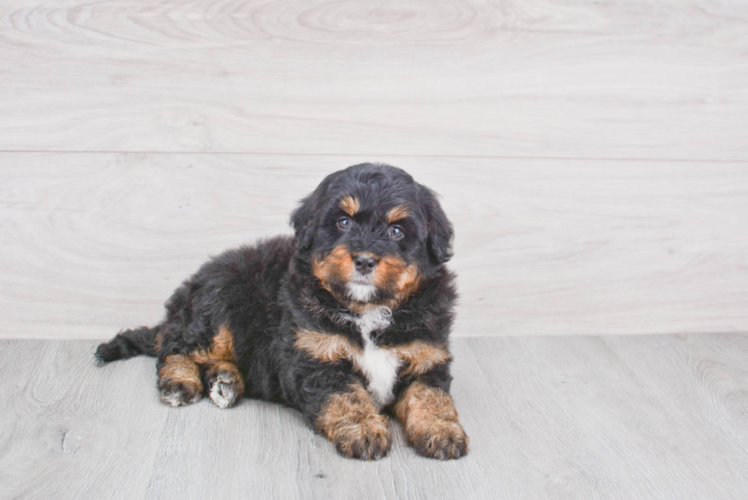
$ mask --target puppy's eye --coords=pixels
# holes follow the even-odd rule
[[[394,240],[398,240],[404,237],[404,233],[401,228],[402,227],[396,226],[391,226],[389,229],[389,234],[390,238]]]
[[[350,218],[346,217],[343,217],[338,220],[336,224],[338,228],[342,230],[346,230],[350,228],[352,222]]]

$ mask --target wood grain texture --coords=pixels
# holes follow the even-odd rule
[[[745,471],[748,466],[748,371],[748,335],[720,335],[541,337],[455,340],[453,396],[462,422],[471,439],[471,454],[455,462],[440,462],[419,457],[406,446],[399,426],[393,423],[394,443],[390,455],[377,463],[342,459],[327,440],[313,433],[296,411],[248,399],[234,409],[222,410],[205,400],[187,408],[170,408],[160,403],[155,386],[155,364],[153,358],[138,358],[97,368],[93,360],[94,341],[0,340],[0,490],[0,498],[34,499],[39,498],[166,498],[245,497],[251,492],[252,498],[507,498],[694,499],[741,498],[748,487]]]
[[[19,0],[0,4],[0,150],[39,151],[144,151],[357,154],[375,156],[396,154],[665,159],[748,160],[748,36],[748,8],[744,2],[719,0],[563,2],[536,0],[517,2],[464,0],[312,1],[168,0],[145,2],[134,0]]]
[[[691,162],[619,162],[378,157],[408,170],[418,180],[438,191],[456,230],[455,256],[450,265],[458,274],[461,297],[454,336],[748,331],[748,166]],[[3,213],[0,233],[0,337],[108,338],[121,328],[159,322],[163,304],[173,290],[209,257],[231,247],[289,231],[288,217],[294,205],[332,171],[367,159],[360,157],[158,154],[6,154],[1,154],[0,209]]]

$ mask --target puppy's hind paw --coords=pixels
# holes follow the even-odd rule
[[[244,387],[243,378],[235,366],[231,365],[209,370],[206,376],[206,381],[209,388],[209,396],[213,403],[220,408],[228,408],[235,405],[242,396],[244,391]]]
[[[196,403],[202,398],[202,394],[198,391],[196,387],[192,387],[188,385],[177,382],[170,382],[161,388],[161,399],[164,403],[174,407]]]

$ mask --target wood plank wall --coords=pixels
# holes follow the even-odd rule
[[[439,192],[458,233],[453,267],[460,275],[461,302],[455,336],[614,334],[748,331],[748,3],[735,1],[555,1],[399,0],[395,1],[265,0],[18,0],[0,4],[0,337],[104,338],[124,327],[157,322],[168,294],[212,253],[265,236],[291,232],[286,222],[292,206],[328,173],[362,161],[384,161],[400,166]]]

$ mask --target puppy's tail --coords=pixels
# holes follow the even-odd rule
[[[159,325],[153,328],[141,327],[136,329],[126,330],[119,333],[110,341],[99,345],[96,351],[95,356],[100,363],[105,363],[116,360],[130,358],[142,354],[155,357],[157,354],[156,338],[162,325]]]

